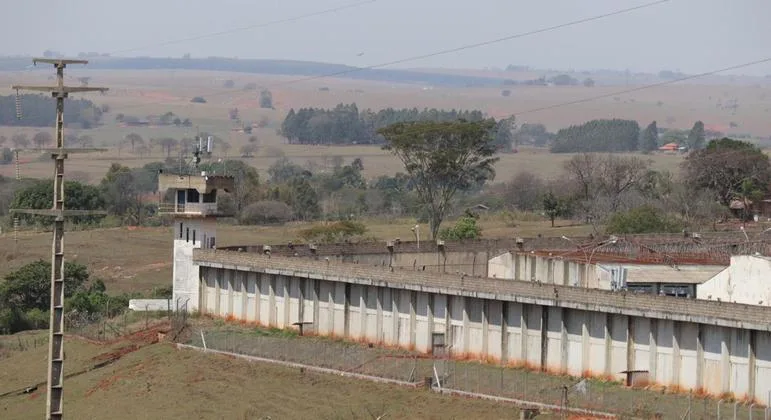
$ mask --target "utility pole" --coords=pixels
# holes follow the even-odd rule
[[[100,214],[105,212],[82,210],[64,210],[64,161],[71,152],[94,151],[87,149],[68,149],[64,147],[63,120],[64,100],[71,93],[90,92],[94,91],[105,92],[108,88],[94,87],[72,87],[64,85],[64,69],[69,64],[88,64],[87,60],[73,60],[33,58],[33,64],[41,63],[52,64],[57,71],[57,86],[12,86],[17,90],[28,90],[42,92],[50,92],[56,100],[56,147],[49,150],[54,161],[53,198],[53,207],[49,210],[17,209],[11,210],[17,213],[24,213],[55,217],[53,234],[50,305],[49,341],[46,413],[46,419],[61,419],[63,415],[62,398],[63,391],[64,329],[63,311],[64,307],[64,217]]]

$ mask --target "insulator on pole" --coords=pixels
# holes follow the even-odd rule
[[[19,90],[17,88],[16,93],[15,99],[16,113],[17,119],[20,120],[22,119],[22,108],[21,97],[19,93]]]

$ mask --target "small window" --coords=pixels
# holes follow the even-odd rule
[[[211,237],[210,239],[209,237],[210,243],[210,247],[211,249],[215,249],[215,237]]]
[[[190,240],[190,229],[188,228],[186,228],[186,242],[189,242]]]
[[[196,231],[194,228],[193,233],[192,240],[195,245],[196,239]]]
[[[179,226],[179,239],[182,239],[183,237],[183,223],[180,223]]]

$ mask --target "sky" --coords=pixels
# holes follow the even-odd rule
[[[0,30],[0,55],[41,55],[47,48],[72,56],[89,51],[125,56],[179,57],[188,52],[193,57],[221,56],[226,57],[320,61],[359,66],[369,66],[527,32],[645,4],[654,0],[479,0],[474,2],[454,0],[137,0],[124,2],[97,0],[0,0],[0,10],[6,11]],[[657,72],[662,69],[699,73],[771,57],[771,25],[767,24],[771,11],[770,0],[671,0],[665,3],[599,20],[490,45],[409,62],[385,68],[431,67],[462,68],[504,67],[509,64],[565,70],[626,69],[637,72]],[[204,35],[288,18],[357,3],[355,7],[281,23],[214,36]],[[771,62],[732,72],[753,75],[771,74]],[[201,38],[182,42],[169,42],[197,36]]]

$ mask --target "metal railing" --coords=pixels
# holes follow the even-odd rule
[[[217,203],[184,203],[162,202],[158,204],[158,211],[162,213],[172,213],[195,214],[212,214],[217,212]]]

